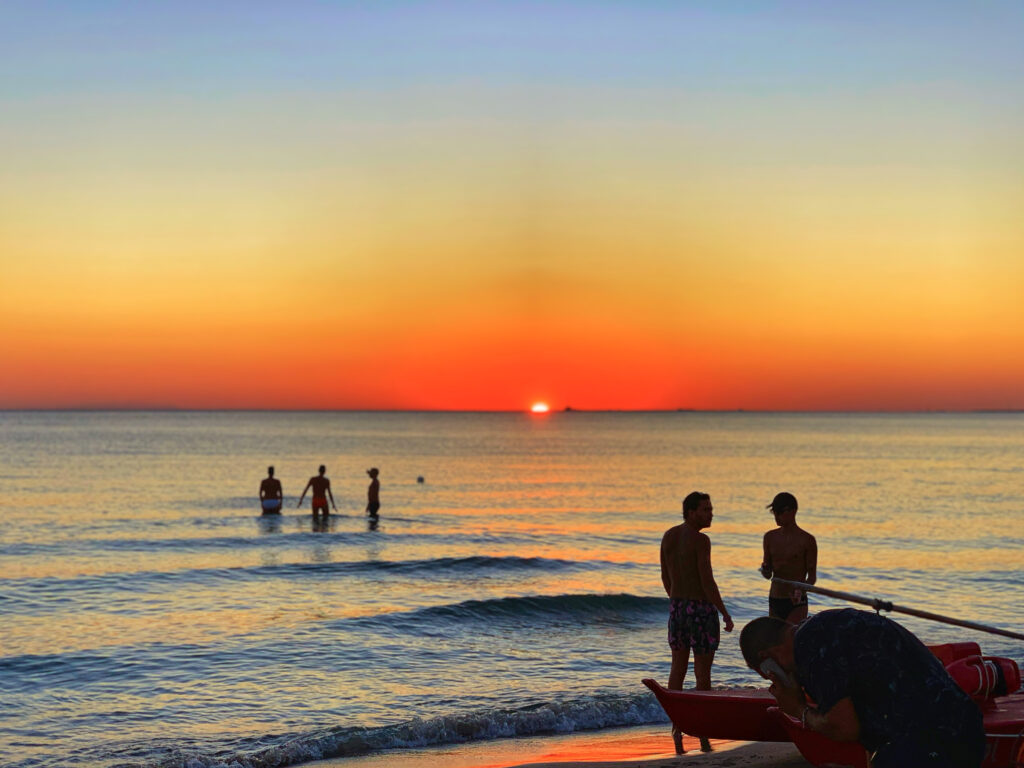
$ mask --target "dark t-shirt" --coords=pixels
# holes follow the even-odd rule
[[[920,640],[896,622],[874,613],[852,609],[822,611],[799,625],[794,637],[794,655],[800,681],[821,712],[826,713],[841,699],[850,697],[860,722],[860,742],[871,752],[910,743],[923,746],[962,745],[970,755],[978,754],[977,764],[969,756],[966,764],[978,765],[985,745],[981,710],[952,679],[939,661]]]

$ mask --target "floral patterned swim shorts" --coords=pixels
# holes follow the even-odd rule
[[[704,600],[671,598],[668,625],[668,642],[671,650],[681,650],[692,649],[695,654],[713,653],[719,646],[720,638],[719,615],[713,603]]]

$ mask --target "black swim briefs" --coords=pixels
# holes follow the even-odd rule
[[[795,609],[799,607],[809,605],[806,596],[802,602],[794,603],[790,597],[779,598],[769,597],[769,616],[783,620],[787,620],[790,613]]]

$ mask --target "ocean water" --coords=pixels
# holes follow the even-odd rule
[[[764,506],[780,489],[793,492],[802,504],[797,520],[819,539],[819,585],[1019,631],[1024,627],[1024,418],[1019,414],[913,415],[627,413],[483,414],[328,413],[19,413],[0,413],[0,763],[6,766],[274,766],[413,747],[668,722],[640,678],[667,680],[666,609],[658,568],[660,535],[680,520],[680,499],[694,488],[710,492],[716,511],[710,534],[715,575],[738,629],[724,638],[712,673],[715,685],[755,685],[760,681],[742,666],[736,638],[742,624],[765,611],[768,584],[758,574],[762,535],[773,523]],[[906,617],[896,617],[928,642],[977,639],[987,653],[1024,659],[1021,642]],[[307,507],[294,509],[299,492],[320,463],[326,464],[339,510],[326,530],[314,530]],[[258,516],[257,489],[270,463],[285,487],[286,511],[278,520]],[[375,529],[363,514],[368,466],[381,468],[381,518]],[[818,597],[811,611],[843,604]]]

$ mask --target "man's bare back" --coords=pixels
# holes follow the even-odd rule
[[[330,482],[328,478],[320,476],[315,476],[310,478],[307,487],[312,490],[313,497],[325,498],[327,489],[330,487]]]
[[[669,598],[709,600],[703,587],[698,567],[698,553],[701,548],[706,550],[710,548],[710,541],[708,536],[684,524],[672,527],[664,534],[661,547],[661,555],[663,566],[663,578]]]
[[[278,479],[271,477],[261,480],[260,491],[260,496],[261,500],[270,499],[282,499],[282,485]]]
[[[331,491],[330,482],[325,475],[326,468],[322,464],[319,468],[319,474],[310,478],[299,499],[297,507],[301,507],[307,491],[312,490],[312,511],[315,518],[319,512],[328,515],[327,499],[330,499],[330,504],[337,511]]]

